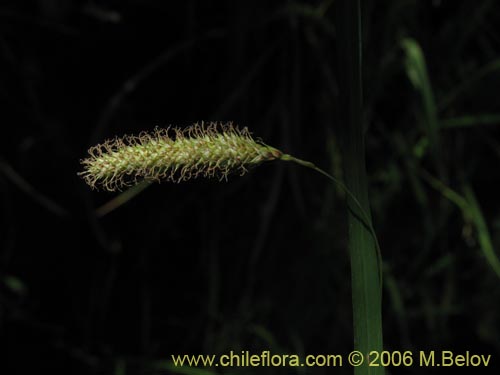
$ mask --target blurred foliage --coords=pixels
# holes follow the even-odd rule
[[[126,204],[100,218],[114,194],[91,192],[75,175],[88,147],[105,138],[171,124],[184,126],[200,120],[235,121],[277,147],[311,161],[339,177],[341,160],[337,139],[339,91],[337,81],[334,1],[111,1],[42,0],[23,2],[8,0],[0,3],[0,94],[2,131],[0,161],[0,374],[39,372],[83,374],[161,374],[172,370],[168,355],[270,350],[275,353],[348,353],[352,346],[351,307],[345,197],[323,177],[284,163],[269,164],[229,183],[207,182],[153,185]],[[374,225],[378,233],[384,262],[384,342],[388,350],[467,350],[484,354],[500,354],[500,292],[498,257],[500,253],[500,201],[498,197],[500,145],[500,109],[497,92],[500,82],[500,4],[496,1],[376,1],[363,1],[366,149]],[[299,369],[298,373],[329,374],[330,368]],[[259,373],[291,373],[290,369],[258,368]],[[252,369],[239,368],[231,373],[254,373]],[[415,366],[408,373],[421,373]]]

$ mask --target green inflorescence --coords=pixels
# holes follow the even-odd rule
[[[163,179],[176,182],[184,181],[202,176],[224,179],[231,173],[238,173],[242,176],[250,168],[263,162],[280,158],[283,154],[278,150],[252,138],[247,128],[240,129],[230,124],[211,123],[207,125],[202,122],[181,130],[180,128],[156,129],[152,132],[144,132],[136,136],[127,136],[111,139],[89,149],[89,157],[81,161],[85,169],[78,174],[93,188],[102,188],[109,191],[119,190],[143,180],[158,181]]]

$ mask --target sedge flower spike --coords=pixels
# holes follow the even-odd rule
[[[200,177],[216,177],[223,179],[232,173],[244,174],[251,168],[263,162],[281,158],[282,152],[259,141],[253,139],[247,128],[240,129],[230,124],[211,123],[207,125],[203,123],[193,125],[183,130],[176,128],[161,129],[157,128],[152,132],[143,132],[136,136],[127,136],[111,139],[89,149],[89,157],[81,161],[84,170],[78,174],[93,188],[102,188],[109,191],[120,190],[143,180],[156,181],[165,180],[178,182]]]
[[[77,173],[93,188],[102,188],[109,191],[115,191],[145,181],[159,181],[163,179],[170,181],[179,182],[200,177],[218,177],[222,180],[232,173],[245,174],[249,169],[266,161],[277,160],[293,162],[316,171],[328,178],[345,192],[359,210],[363,222],[371,233],[375,241],[379,263],[379,270],[381,278],[380,247],[370,217],[353,193],[339,180],[310,162],[296,158],[253,138],[247,128],[240,129],[231,124],[211,123],[207,125],[197,123],[185,129],[173,128],[162,129],[157,128],[152,132],[143,132],[136,136],[117,137],[89,149],[89,157],[81,161],[84,171]]]

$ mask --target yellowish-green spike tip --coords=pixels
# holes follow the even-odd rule
[[[278,150],[253,139],[247,128],[240,129],[230,124],[212,123],[206,124],[202,123],[193,125],[185,129],[174,128],[162,129],[157,128],[152,132],[143,132],[136,136],[127,136],[111,139],[89,149],[89,157],[81,161],[84,171],[77,173],[93,188],[102,188],[109,191],[119,190],[143,180],[165,180],[177,182],[193,179],[201,176],[225,179],[230,173],[238,173],[242,176],[250,168],[258,165],[263,162],[280,158],[283,154]]]

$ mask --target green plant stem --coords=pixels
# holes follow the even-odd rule
[[[135,185],[131,187],[117,196],[96,209],[96,214],[98,217],[102,217],[108,214],[129,201],[137,195],[139,194],[145,189],[151,185],[151,182],[146,180],[147,181],[142,181]]]
[[[361,219],[366,227],[370,232],[376,245],[378,266],[380,285],[382,285],[382,265],[381,250],[376,233],[369,216],[367,212],[363,208],[361,204],[354,194],[349,190],[345,184],[341,181],[315,165],[314,163],[300,159],[288,154],[283,154],[280,158],[280,160],[287,161],[291,161],[296,163],[302,166],[309,168],[318,172],[326,177],[342,189],[351,200],[352,200],[359,210],[360,214],[362,215]],[[357,213],[352,213],[355,215]]]

